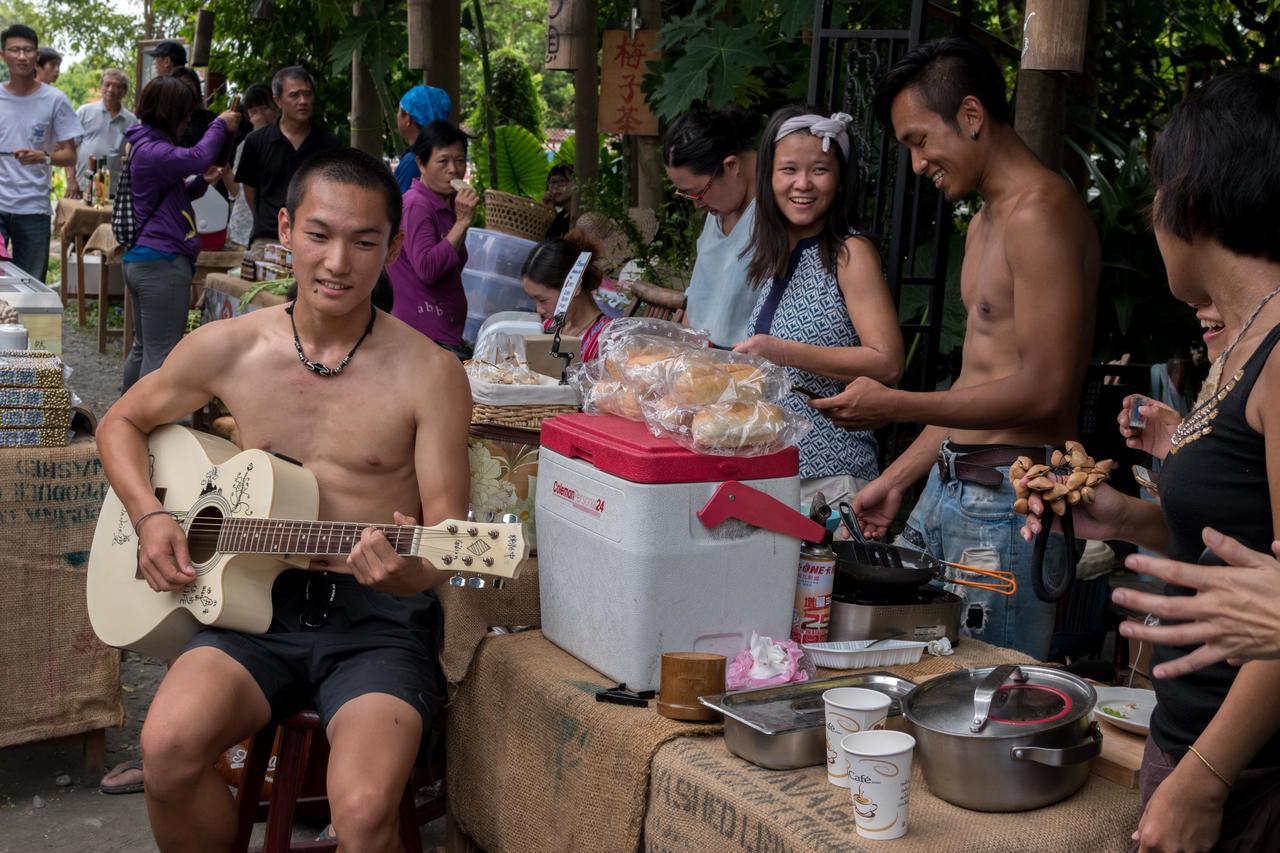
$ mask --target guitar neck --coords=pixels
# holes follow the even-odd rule
[[[418,532],[432,529],[405,525],[385,525],[348,522],[312,521],[232,517],[221,520],[216,550],[226,553],[267,554],[320,557],[325,556],[347,556],[359,541],[363,530],[372,527],[381,531],[399,555],[411,555],[415,553],[415,538]]]

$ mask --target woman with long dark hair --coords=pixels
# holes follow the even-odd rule
[[[192,89],[180,79],[167,76],[153,79],[142,91],[138,105],[138,123],[126,130],[131,195],[139,237],[123,256],[123,273],[133,301],[135,338],[123,368],[123,391],[131,387],[139,378],[158,368],[185,332],[190,295],[190,287],[200,247],[191,200],[199,197],[224,174],[215,164],[228,133],[239,125],[239,112],[229,110],[216,117],[193,148],[177,144],[198,104]]]
[[[527,295],[534,301],[537,312],[544,322],[544,330],[551,332],[554,321],[554,310],[567,277],[581,252],[589,252],[598,255],[599,250],[581,230],[573,229],[562,237],[546,239],[537,244],[527,257],[521,272],[522,284]],[[597,357],[599,336],[610,321],[595,302],[593,294],[602,281],[601,273],[589,264],[577,291],[569,303],[562,332],[581,339],[580,360],[585,363]]]
[[[757,171],[756,214],[751,240],[753,255],[748,270],[749,284],[761,290],[751,320],[751,336],[733,349],[760,356],[786,368],[794,387],[823,398],[840,392],[849,381],[865,375],[892,386],[903,370],[903,345],[893,302],[883,277],[880,258],[873,242],[850,219],[850,187],[855,169],[849,162],[848,115],[824,117],[805,107],[793,106],[776,111],[763,134]],[[817,412],[799,392],[788,397],[786,407],[805,416],[813,426],[799,446],[802,502],[820,489],[829,497],[846,492],[850,497],[878,474],[876,443],[871,433],[845,431]]]
[[[708,212],[697,245],[697,255],[686,292],[688,325],[709,331],[713,342],[730,347],[744,339],[757,294],[747,285],[746,273],[751,257],[750,239],[755,213],[758,114],[734,106],[717,109],[701,108],[682,115],[668,128],[663,141],[663,159],[667,175],[679,196]]]

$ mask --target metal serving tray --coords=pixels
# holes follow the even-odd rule
[[[826,763],[823,691],[838,687],[861,687],[885,693],[892,699],[889,716],[901,715],[901,700],[915,687],[915,683],[884,671],[879,671],[701,697],[701,703],[722,713],[725,718],[725,743],[732,753],[757,765],[771,769],[789,769]]]

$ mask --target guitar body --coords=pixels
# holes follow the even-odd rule
[[[280,554],[223,554],[216,549],[216,534],[224,518],[314,520],[320,503],[315,477],[303,467],[257,449],[242,451],[228,441],[173,424],[154,430],[149,439],[151,481],[164,507],[178,514],[187,535],[197,579],[178,591],[154,592],[138,572],[138,542],[127,512],[112,489],[108,492],[97,523],[87,572],[88,613],[96,634],[109,645],[171,660],[203,624],[250,633],[265,633],[272,619],[271,588],[279,573],[291,567],[306,567],[311,557]]]

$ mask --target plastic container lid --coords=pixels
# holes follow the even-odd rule
[[[574,414],[557,415],[542,422],[541,446],[566,457],[580,459],[591,464],[598,470],[634,483],[659,484],[756,480],[797,476],[799,463],[798,452],[794,446],[773,454],[753,457],[730,457],[699,454],[684,448],[669,439],[653,436],[643,423],[609,415]]]

